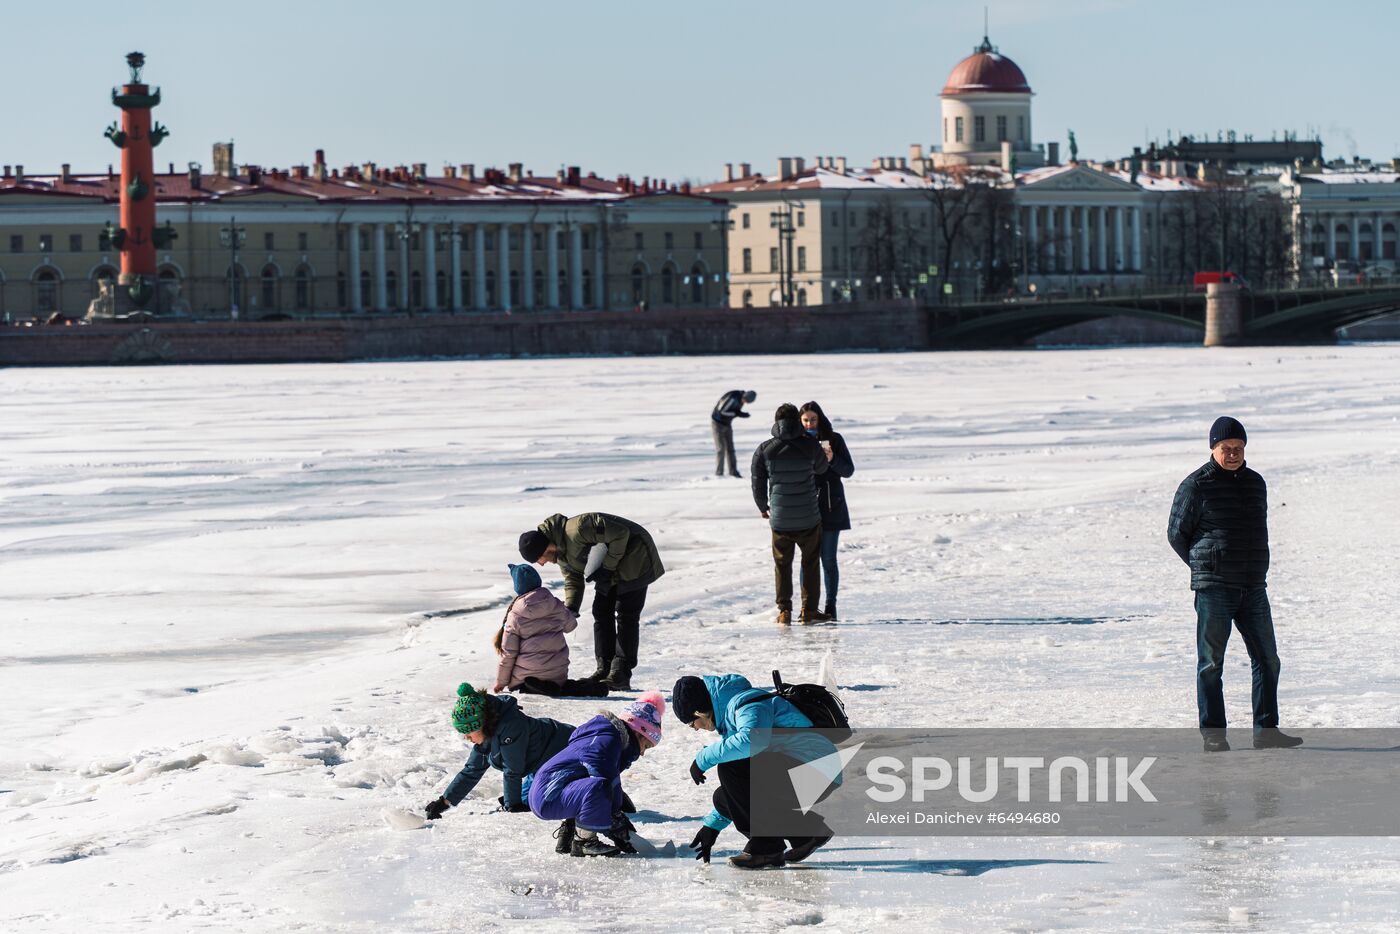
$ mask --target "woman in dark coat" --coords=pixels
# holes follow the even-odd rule
[[[816,477],[822,521],[821,561],[826,595],[824,614],[833,620],[837,618],[836,601],[839,584],[837,553],[840,533],[851,528],[849,514],[842,480],[853,476],[854,466],[848,447],[841,434],[834,431],[831,423],[817,402],[810,401],[801,406],[800,415],[804,430],[819,441],[829,462],[829,470]]]

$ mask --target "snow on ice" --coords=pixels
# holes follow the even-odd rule
[[[1400,714],[1392,613],[1400,598],[1395,481],[1400,460],[1400,348],[1167,349],[921,355],[479,361],[0,372],[0,926],[8,931],[173,930],[492,931],[527,922],[534,931],[1036,929],[1394,929],[1400,842],[1366,838],[865,838],[838,840],[794,869],[745,875],[723,864],[742,839],[726,830],[709,867],[682,857],[713,790],[685,777],[701,739],[669,719],[664,740],[626,775],[645,854],[606,862],[555,856],[548,823],[494,812],[499,772],[439,822],[420,820],[468,751],[447,720],[458,681],[488,682],[517,534],[553,512],[613,511],[641,521],[653,532],[669,571],[648,596],[636,687],[667,690],[679,673],[741,672],[763,685],[770,670],[838,685],[855,724],[875,726],[1193,726],[1193,618],[1186,574],[1163,538],[1175,484],[1204,460],[1209,421],[1227,411],[1249,426],[1249,462],[1270,481],[1273,601],[1283,664],[1284,726],[1391,726]],[[735,423],[742,468],[778,402],[820,401],[849,441],[858,471],[847,487],[855,528],[843,538],[841,624],[779,631],[773,624],[767,531],[742,481],[714,478],[707,416],[716,396],[733,387],[756,388],[755,418]],[[1238,639],[1227,661],[1227,700],[1236,722],[1247,722],[1249,675]],[[580,723],[601,703],[524,697],[526,710]],[[576,666],[592,663],[587,619],[571,639]]]

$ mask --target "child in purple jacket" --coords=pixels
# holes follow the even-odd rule
[[[575,856],[616,856],[623,852],[635,852],[630,841],[631,825],[622,810],[621,773],[661,739],[665,701],[659,692],[652,691],[624,707],[620,716],[605,711],[575,729],[566,746],[538,769],[528,795],[530,808],[542,820],[564,820],[555,835],[561,840],[556,852],[569,852]],[[598,838],[600,832],[610,837],[612,844]]]

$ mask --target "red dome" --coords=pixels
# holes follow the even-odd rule
[[[1014,61],[1001,55],[984,36],[983,43],[969,56],[957,64],[950,74],[942,91],[944,95],[968,93],[1032,93],[1024,74]]]

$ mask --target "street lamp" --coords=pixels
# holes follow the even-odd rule
[[[790,307],[795,304],[794,269],[794,253],[795,228],[792,209],[805,207],[801,202],[785,202],[781,208],[770,213],[770,226],[777,231],[779,242],[778,259],[779,282],[781,293],[781,302],[783,306]]]
[[[229,225],[220,228],[220,244],[230,248],[230,261],[228,271],[230,310],[230,316],[231,320],[237,320],[239,315],[238,302],[239,298],[237,270],[238,262],[238,249],[246,242],[247,236],[246,228],[237,226],[235,217],[231,217]]]

